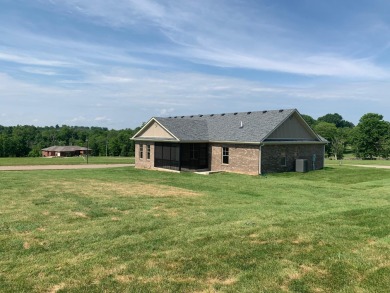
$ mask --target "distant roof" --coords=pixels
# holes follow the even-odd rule
[[[202,141],[229,141],[252,142],[261,142],[277,127],[296,111],[296,109],[283,109],[281,110],[260,111],[248,112],[242,112],[215,114],[167,117],[169,118],[159,117],[154,117],[157,121],[171,132],[181,141],[191,141],[195,140]]]
[[[52,146],[47,148],[42,149],[42,151],[48,151],[65,152],[70,152],[81,151],[92,150],[85,147],[75,146]]]

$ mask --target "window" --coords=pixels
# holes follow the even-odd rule
[[[151,147],[148,143],[147,148],[147,160],[150,160],[150,157]]]
[[[229,148],[227,147],[222,147],[222,163],[225,164],[229,164]]]
[[[139,158],[142,159],[143,159],[143,144],[140,144],[139,147]]]

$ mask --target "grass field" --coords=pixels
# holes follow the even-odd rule
[[[388,292],[390,285],[390,170],[356,168],[336,165],[320,171],[305,173],[290,173],[270,175],[266,177],[229,174],[217,174],[206,176],[187,173],[182,174],[137,170],[131,167],[118,169],[5,172],[0,172],[0,292]]]
[[[82,157],[55,157],[51,158],[35,157],[23,157],[21,158],[0,158],[0,166],[28,165],[70,165],[87,164],[86,158]],[[134,157],[98,157],[88,156],[88,163],[93,164],[119,164],[134,163]]]
[[[327,158],[326,163],[327,166],[340,165],[377,165],[390,166],[390,160],[359,160],[355,159],[337,160],[328,160]]]

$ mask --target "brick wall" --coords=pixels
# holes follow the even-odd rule
[[[222,171],[240,173],[254,175],[258,175],[259,171],[259,146],[253,145],[227,144],[211,144],[210,149],[211,154],[210,167],[210,171]],[[222,164],[222,147],[229,147],[229,164]]]
[[[141,143],[136,141],[135,146],[135,167],[138,168],[146,169],[150,169],[154,167],[154,143],[152,142],[145,142]],[[143,146],[143,157],[141,160],[139,156],[140,152],[140,144],[144,145]],[[147,159],[147,145],[150,145],[150,159]]]
[[[261,167],[261,174],[267,173],[295,171],[295,159],[308,159],[308,167],[309,171],[313,169],[313,154],[317,155],[314,165],[315,170],[321,169],[323,168],[324,152],[324,146],[322,145],[309,144],[303,145],[268,145],[262,146]],[[284,155],[286,158],[286,164],[284,167],[281,163],[281,160]]]
[[[295,159],[308,159],[308,170],[313,170],[313,154],[316,154],[315,166],[315,170],[323,168],[324,152],[324,145],[306,144],[301,145],[266,145],[261,147],[261,174],[267,173],[295,171]],[[209,149],[210,156],[209,167],[210,171],[222,171],[240,173],[252,175],[259,175],[259,146],[255,145],[231,144],[210,144]],[[144,150],[143,158],[139,159],[139,152],[140,142],[136,142],[135,147],[135,168],[151,169],[154,168],[154,142],[142,142]],[[229,147],[229,164],[222,164],[222,147]],[[147,143],[151,146],[150,160],[147,159]],[[286,165],[282,167],[281,160],[282,157],[286,157]]]

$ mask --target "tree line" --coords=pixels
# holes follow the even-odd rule
[[[69,145],[88,146],[91,150],[91,156],[134,156],[134,142],[129,139],[141,128],[131,129],[115,130],[99,127],[62,126],[38,127],[26,125],[10,126],[0,126],[0,157],[34,157],[41,156],[41,149],[54,145],[61,146]],[[325,115],[316,119],[308,115],[302,115],[307,124],[317,133],[330,142],[325,146],[326,156],[341,160],[347,151],[352,153],[358,158],[366,159],[381,158],[389,159],[390,155],[390,123],[383,120],[382,114],[368,113],[362,116],[356,126],[352,123],[343,119],[339,113]]]
[[[327,114],[315,120],[310,115],[301,115],[314,131],[329,141],[325,148],[326,155],[335,159],[342,159],[347,150],[352,153],[358,158],[365,159],[383,158],[389,160],[390,152],[390,122],[384,120],[382,115],[374,113],[368,113],[362,116],[356,126],[352,123],[343,119],[339,113]]]
[[[41,149],[52,146],[69,146],[69,145],[89,147],[93,156],[134,156],[134,142],[129,139],[140,129],[108,130],[108,128],[94,127],[66,126],[68,125],[45,127],[38,127],[26,125],[10,126],[8,127],[0,125],[0,157],[36,157],[41,156]]]

